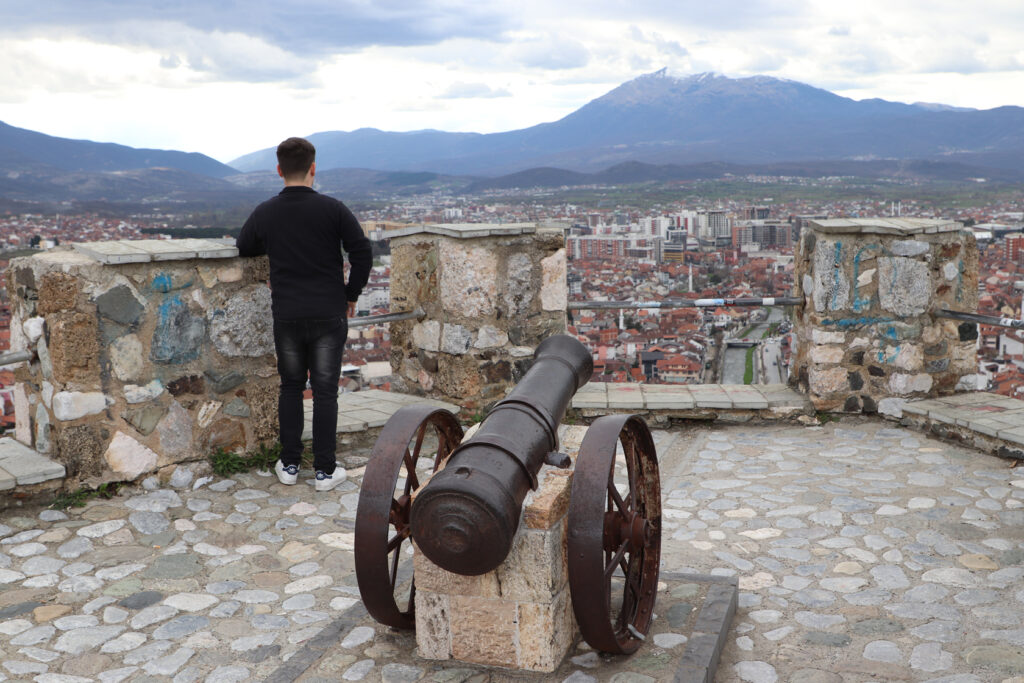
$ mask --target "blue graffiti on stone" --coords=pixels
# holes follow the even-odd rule
[[[854,293],[852,306],[854,311],[859,312],[871,306],[872,302],[872,297],[860,297],[857,293],[860,287],[858,281],[860,273],[860,266],[862,255],[866,250],[879,248],[878,244],[868,244],[859,249],[855,255],[854,260],[853,281]]]
[[[157,308],[157,324],[153,334],[150,357],[156,363],[178,364],[188,362],[199,357],[206,331],[206,323],[203,318],[193,315],[178,295],[167,297]]]
[[[897,319],[889,317],[860,317],[858,318],[853,318],[833,320],[827,319],[822,320],[821,324],[827,326],[835,326],[843,329],[881,323],[893,322]]]

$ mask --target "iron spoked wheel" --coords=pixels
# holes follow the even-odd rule
[[[454,415],[446,410],[423,405],[403,406],[388,420],[376,442],[365,471],[358,503],[355,527],[355,570],[361,597],[367,610],[377,621],[399,629],[414,629],[414,608],[415,588],[411,581],[407,600],[395,592],[398,587],[398,566],[404,550],[410,547],[410,511],[412,494],[422,485],[416,467],[421,456],[433,459],[431,472],[435,471],[461,441],[464,432]],[[399,599],[406,605],[399,607]]]
[[[661,515],[660,482],[656,453],[650,431],[644,421],[637,416],[610,415],[597,419],[585,434],[576,462],[569,505],[568,570],[573,609],[583,637],[596,650],[617,654],[631,654],[639,648],[650,627],[657,591],[661,545]],[[626,475],[616,477],[616,451],[620,442],[625,461]]]

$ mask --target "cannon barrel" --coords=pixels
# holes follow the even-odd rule
[[[411,508],[411,534],[421,552],[438,567],[464,575],[479,575],[495,569],[509,553],[519,521],[523,501],[529,489],[537,487],[537,474],[549,454],[557,450],[557,428],[575,392],[590,379],[594,368],[591,355],[579,341],[567,334],[546,338],[536,349],[532,366],[515,388],[489,412],[475,435],[455,449],[443,469],[432,477],[417,494]]]

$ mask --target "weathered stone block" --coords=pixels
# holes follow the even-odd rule
[[[274,353],[273,322],[271,311],[271,294],[269,289],[262,285],[253,285],[238,292],[227,301],[223,309],[212,310],[209,315],[210,335],[215,348],[222,354],[232,357],[258,357]]]
[[[204,428],[210,425],[223,403],[219,401],[206,401],[201,406],[198,412],[197,419],[197,423],[200,428]]]
[[[476,349],[486,349],[505,346],[509,340],[507,333],[491,325],[482,325],[477,334],[477,338],[473,345]]]
[[[224,407],[224,414],[232,416],[246,418],[250,416],[250,410],[248,405],[240,398],[236,397]]]
[[[102,458],[103,448],[103,439],[100,434],[98,425],[92,424],[74,425],[57,429],[55,441],[55,453],[58,460],[66,467],[69,484],[80,478],[99,475],[103,472],[106,465]]]
[[[121,284],[110,289],[96,298],[97,311],[101,316],[127,326],[133,326],[137,324],[145,311],[145,306],[136,297],[133,291],[127,285]]]
[[[217,394],[228,392],[244,383],[246,379],[242,374],[234,370],[230,370],[226,372],[218,372],[210,370],[205,373],[209,383],[211,392]]]
[[[116,474],[127,479],[132,480],[145,473],[154,471],[157,467],[158,457],[156,453],[128,435],[118,431],[108,446],[103,457],[108,467]]]
[[[103,412],[112,401],[103,392],[69,392],[63,391],[55,394],[53,398],[52,406],[55,419],[63,421],[72,421],[86,416]]]
[[[519,624],[520,656],[519,667],[533,671],[552,672],[557,669],[575,639],[577,628],[572,608],[569,590],[566,585],[559,593],[552,602],[547,604],[523,603],[519,604]]]
[[[33,446],[33,436],[31,424],[31,411],[25,384],[24,382],[19,382],[15,384],[13,392],[13,400],[15,411],[15,436],[16,440],[28,446]]]
[[[166,412],[166,408],[157,404],[150,404],[143,407],[125,411],[124,416],[125,421],[132,425],[140,434],[147,436],[153,432],[160,420]]]
[[[417,591],[422,590],[440,594],[459,595],[490,598],[499,598],[501,594],[497,576],[493,571],[481,575],[471,576],[466,576],[447,571],[438,567],[417,550],[414,554],[414,572]]]
[[[540,296],[542,309],[546,311],[556,311],[560,313],[565,312],[568,299],[567,278],[567,260],[564,248],[541,260],[542,272],[542,279]]]
[[[414,325],[412,332],[412,338],[413,344],[416,348],[434,352],[440,351],[440,338],[441,330],[439,321],[435,320],[426,320]]]
[[[59,382],[99,383],[99,371],[98,358],[99,350],[97,322],[96,317],[76,312],[54,314],[48,319],[49,339],[47,345],[54,379]]]
[[[475,358],[468,356],[446,356],[439,359],[438,371],[434,379],[435,387],[446,395],[452,397],[465,397],[471,400],[479,395],[483,383],[479,368],[479,361]]]
[[[922,314],[927,310],[931,294],[929,267],[926,263],[902,257],[879,258],[879,301],[883,309],[901,316],[913,316]]]
[[[50,422],[48,410],[43,403],[36,404],[35,437],[35,449],[41,453],[49,453],[51,448],[50,435]]]
[[[276,382],[263,382],[250,385],[247,391],[247,398],[249,402],[252,418],[251,426],[254,438],[261,443],[266,443],[276,439],[278,435],[278,420],[277,415],[278,393],[278,386]]]
[[[142,343],[136,335],[129,334],[114,341],[109,348],[109,356],[112,370],[116,378],[126,383],[139,378],[143,370],[144,359]]]
[[[909,371],[917,371],[923,366],[923,350],[920,345],[912,344],[902,344],[899,348],[892,363],[898,368]]]
[[[812,362],[826,364],[834,364],[842,362],[845,350],[842,346],[813,346],[810,350],[810,357]]]
[[[72,275],[60,272],[49,272],[42,275],[38,294],[37,309],[38,314],[45,315],[65,311],[71,311],[76,308],[78,297],[81,291],[81,284],[80,279]]]
[[[497,300],[497,257],[493,250],[482,246],[471,246],[448,240],[444,240],[439,243],[440,253],[440,302],[446,312],[470,318],[493,315]]]
[[[834,393],[842,390],[846,388],[847,378],[847,371],[841,367],[834,367],[826,369],[820,369],[812,366],[809,370],[808,375],[809,386],[811,393],[822,396]]]
[[[903,240],[890,243],[889,249],[893,255],[897,256],[910,257],[927,253],[930,249],[930,245],[926,242],[915,240]]]
[[[846,341],[846,335],[842,332],[837,332],[829,331],[818,328],[811,329],[811,338],[813,343],[818,345],[835,344],[844,344]]]
[[[157,363],[170,364],[179,364],[194,360],[199,357],[206,331],[206,323],[204,319],[193,314],[177,294],[165,299],[157,308],[157,323],[153,335],[150,354],[150,359]]]
[[[565,521],[548,530],[522,529],[514,537],[513,546],[504,562],[495,570],[503,599],[519,602],[549,603],[555,593],[567,580],[566,558],[563,549],[565,541]]]
[[[202,395],[205,393],[205,383],[203,377],[198,375],[189,375],[180,377],[167,383],[166,390],[173,396],[177,397],[185,394]]]
[[[522,523],[526,528],[545,530],[552,528],[555,524],[563,519],[567,515],[572,478],[572,470],[562,470],[546,467],[542,469],[538,490],[529,492],[524,501]]]
[[[176,401],[171,401],[168,411],[157,427],[157,432],[163,460],[160,464],[167,464],[180,461],[191,455],[191,448],[193,421],[191,415]]]
[[[827,240],[818,240],[813,256],[813,276],[814,280],[813,299],[815,310],[819,312],[849,309],[850,304],[850,282],[845,270],[845,258],[842,242]]]
[[[452,595],[450,599],[451,607],[451,636],[453,657],[459,660],[492,666],[513,667],[517,664],[518,609],[516,603],[501,600],[467,596]]]
[[[442,333],[440,351],[455,355],[463,355],[469,350],[472,340],[472,332],[465,327],[455,324],[449,323],[444,325]]]
[[[162,384],[159,380],[154,380],[144,386],[140,386],[128,384],[123,389],[126,402],[130,404],[136,404],[152,400],[158,397],[164,392],[164,388]]]
[[[899,373],[893,373],[889,379],[889,388],[892,393],[898,395],[905,395],[919,392],[923,393],[927,392],[932,388],[933,378],[927,374],[920,374],[910,375]]]
[[[415,598],[415,609],[417,653],[420,657],[436,660],[446,660],[451,658],[451,640],[449,596],[424,591],[418,583]]]
[[[515,253],[509,257],[506,266],[506,274],[502,281],[502,299],[504,312],[506,319],[515,319],[529,312],[530,305],[536,293],[532,280],[532,265],[528,255],[521,253]]]
[[[245,449],[246,443],[245,432],[241,422],[225,418],[221,418],[212,424],[204,440],[204,452],[210,452],[218,448],[228,451],[241,451]]]
[[[28,345],[35,344],[43,334],[45,319],[42,317],[31,317],[24,321],[21,326]]]

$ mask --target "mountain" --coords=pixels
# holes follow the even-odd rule
[[[234,169],[203,154],[176,151],[132,148],[124,145],[60,138],[25,129],[19,128],[0,122],[0,171],[17,172],[45,168],[71,172],[120,171],[153,168],[170,168],[219,179],[238,172]]]
[[[1017,170],[1024,155],[1024,108],[1005,107],[989,110],[964,110],[932,104],[906,104],[876,99],[857,101],[801,83],[762,76],[734,79],[710,73],[679,77],[662,70],[626,82],[561,119],[518,130],[490,134],[452,133],[430,130],[396,133],[370,129],[316,133],[308,137],[318,147],[318,170],[342,167],[497,176],[540,167],[555,167],[580,172],[594,172],[626,161],[681,165],[705,162],[768,163],[799,160],[938,159]],[[265,149],[230,162],[242,171],[273,169],[273,149]]]

